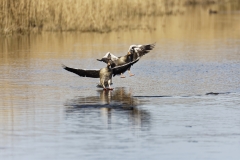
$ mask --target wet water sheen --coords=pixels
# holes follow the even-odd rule
[[[154,31],[141,30],[114,32],[105,34],[89,33],[46,33],[24,36],[0,37],[0,59],[0,157],[7,160],[38,159],[154,159],[210,159],[223,160],[227,159],[236,160],[240,157],[240,20],[239,12],[220,12],[215,15],[209,15],[206,7],[194,11],[191,15],[171,16],[148,21],[148,23],[156,27]],[[61,63],[71,67],[95,69],[105,67],[103,63],[95,61],[109,51],[118,56],[126,54],[129,46],[134,43],[143,44],[157,42],[154,50],[145,56],[130,69],[136,75],[130,78],[126,72],[126,78],[122,79],[118,76],[113,78],[114,91],[105,91],[95,87],[99,80],[80,77],[62,69]]]

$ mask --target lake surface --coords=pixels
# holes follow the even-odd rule
[[[182,159],[237,160],[240,156],[239,150],[240,146],[240,15],[238,10],[230,11],[223,11],[213,15],[209,15],[208,8],[189,9],[190,14],[149,19],[146,23],[154,29],[149,30],[145,29],[139,30],[114,32],[102,34],[94,33],[78,33],[74,32],[62,33],[50,33],[46,32],[22,36],[0,37],[0,157],[6,160],[39,159],[149,159]],[[109,51],[118,56],[126,54],[130,44],[146,44],[156,42],[156,48],[144,57],[130,69],[136,75],[130,78],[126,72],[126,78],[122,79],[118,76],[113,78],[114,91],[105,91],[95,87],[99,79],[83,78],[62,69],[61,63],[71,67],[92,69],[106,67],[104,63],[95,61]]]

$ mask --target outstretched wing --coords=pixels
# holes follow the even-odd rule
[[[111,60],[114,61],[118,59],[118,57],[117,57],[111,53],[109,52],[107,53],[106,54],[106,55],[100,59],[97,59],[98,61],[102,61],[106,63],[108,63],[108,57],[110,53],[111,56]]]
[[[112,67],[113,76],[118,75],[125,72],[125,70],[126,72],[128,68],[137,62],[138,62],[141,57],[138,57],[137,59],[131,62],[127,63],[123,65],[117,66],[113,68]]]
[[[149,52],[155,47],[155,43],[151,44],[143,45],[131,45],[129,49],[129,51],[130,53],[132,49],[133,51],[133,60],[138,59],[136,58],[141,57]]]
[[[64,65],[62,65],[63,69],[67,70],[68,71],[76,74],[82,77],[86,77],[97,78],[101,77],[99,75],[100,70],[87,70],[83,69],[71,68]]]

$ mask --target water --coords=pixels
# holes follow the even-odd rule
[[[155,26],[155,30],[150,31],[146,30],[122,31],[103,34],[93,33],[47,33],[0,38],[0,89],[0,157],[6,159],[136,159],[239,159],[240,135],[240,39],[240,23],[239,12],[220,12],[215,15],[209,15],[207,7],[192,11],[193,15],[170,16],[153,20],[149,20],[149,24]],[[95,87],[99,80],[79,77],[62,69],[61,63],[71,67],[94,69],[104,67],[105,64],[95,61],[109,51],[118,56],[125,54],[129,46],[134,43],[143,44],[156,42],[156,48],[133,66],[131,70],[135,75],[124,79],[114,76],[113,83],[114,91],[103,91]]]

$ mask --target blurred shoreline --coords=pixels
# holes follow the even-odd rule
[[[155,23],[150,21],[150,17],[163,17],[163,20],[167,16],[179,15],[186,14],[186,8],[199,6],[204,7],[208,7],[209,14],[217,14],[219,10],[222,11],[231,10],[235,4],[239,4],[238,0],[155,0],[143,1],[139,0],[129,1],[114,0],[116,1],[102,0],[97,1],[91,0],[86,1],[80,0],[62,1],[64,0],[46,0],[38,1],[24,0],[20,1],[8,0],[1,0],[0,7],[1,12],[0,19],[0,35],[9,35],[17,33],[19,34],[38,33],[43,31],[58,32],[72,31],[85,32],[95,32],[104,33],[113,31],[141,29],[152,30],[156,29],[150,24]]]

